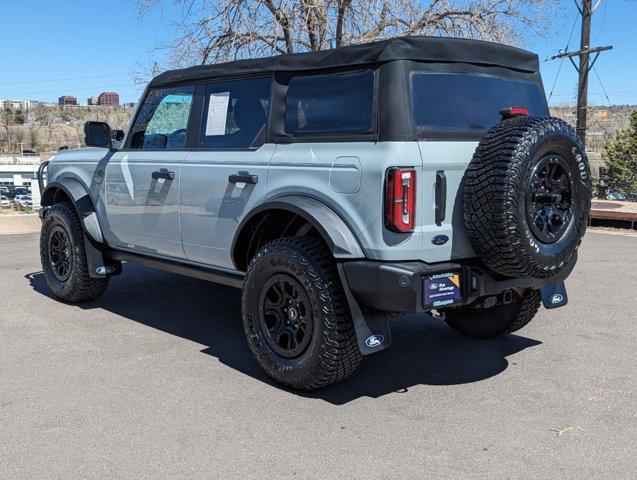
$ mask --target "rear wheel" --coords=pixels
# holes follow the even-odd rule
[[[522,328],[532,320],[539,308],[541,300],[540,292],[537,290],[527,289],[520,295],[514,294],[513,299],[510,303],[497,305],[489,308],[478,308],[470,306],[461,307],[457,309],[449,309],[445,311],[446,315],[445,321],[451,327],[460,333],[474,338],[489,338],[516,331]]]
[[[242,315],[245,334],[255,358],[266,373],[276,381],[292,388],[310,390],[336,383],[351,374],[359,365],[361,358],[352,321],[331,254],[319,239],[304,237],[278,239],[264,246],[251,261],[246,276],[242,299]]]
[[[69,203],[64,202],[53,205],[47,213],[41,230],[40,247],[41,260],[43,272],[50,288],[54,295],[61,300],[72,303],[86,302],[100,297],[105,291],[108,285],[108,278],[99,279],[90,277],[84,242],[84,235],[78,214],[73,206]]]

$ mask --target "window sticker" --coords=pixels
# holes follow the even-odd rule
[[[220,92],[210,94],[205,135],[207,136],[214,136],[225,135],[226,131],[226,125],[228,113],[228,109],[230,96],[230,92]]]

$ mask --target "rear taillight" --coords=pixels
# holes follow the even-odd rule
[[[415,224],[416,204],[416,171],[412,168],[403,168],[395,167],[387,170],[386,181],[385,206],[385,214],[386,226],[391,230],[398,232],[413,232]]]
[[[502,118],[505,119],[514,117],[519,116],[529,116],[529,108],[522,106],[511,106],[501,110],[499,112]]]

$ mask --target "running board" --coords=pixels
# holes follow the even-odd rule
[[[157,269],[192,277],[204,280],[237,288],[243,288],[245,274],[242,272],[232,272],[189,264],[180,263],[173,261],[167,260],[116,250],[110,250],[104,253],[108,258],[118,261],[131,263],[146,267]]]

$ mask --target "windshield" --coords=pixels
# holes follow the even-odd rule
[[[485,132],[500,120],[499,110],[512,106],[520,106],[527,107],[531,116],[548,116],[548,111],[541,86],[537,83],[487,75],[446,73],[414,72],[411,82],[413,117],[417,133],[428,132]]]

